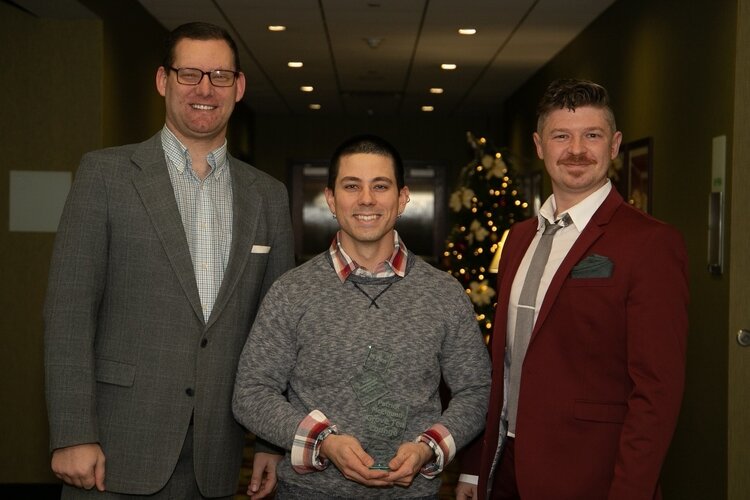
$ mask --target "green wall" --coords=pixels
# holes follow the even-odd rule
[[[507,139],[513,150],[529,159],[529,168],[542,170],[543,164],[536,158],[531,135],[535,129],[535,105],[550,80],[562,77],[588,78],[603,84],[610,92],[619,130],[623,131],[625,142],[647,137],[653,137],[653,215],[680,228],[685,238],[690,260],[690,328],[688,346],[687,388],[677,431],[663,471],[663,487],[666,499],[717,499],[726,497],[727,471],[727,349],[728,277],[711,277],[706,270],[708,195],[711,189],[712,137],[727,135],[727,173],[731,164],[736,16],[737,0],[696,0],[691,2],[635,0],[619,0],[506,102]]]

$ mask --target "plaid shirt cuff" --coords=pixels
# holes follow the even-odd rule
[[[433,451],[435,456],[434,460],[423,467],[420,472],[422,476],[431,479],[441,473],[445,466],[452,461],[456,453],[456,448],[454,439],[446,427],[441,424],[435,424],[419,436],[415,442],[425,442]]]
[[[323,437],[328,436],[331,432],[337,433],[335,426],[333,426],[324,414],[318,410],[313,410],[302,420],[297,429],[291,451],[290,458],[293,469],[298,473],[303,474],[323,470],[329,465],[329,461],[320,459],[319,455],[320,445]]]

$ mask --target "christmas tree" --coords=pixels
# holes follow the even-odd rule
[[[492,323],[496,304],[495,275],[490,272],[490,267],[505,232],[514,222],[522,220],[528,215],[528,203],[523,200],[516,184],[511,176],[512,164],[507,153],[491,146],[485,138],[476,138],[471,132],[467,132],[467,139],[474,153],[474,157],[460,172],[457,189],[451,194],[449,204],[455,222],[447,238],[443,262],[446,269],[462,283],[474,306],[480,327],[488,342],[492,328]]]

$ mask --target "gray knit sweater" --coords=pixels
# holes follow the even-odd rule
[[[446,272],[440,271],[410,254],[405,278],[365,278],[351,274],[343,284],[333,269],[328,253],[324,252],[279,278],[266,295],[240,359],[236,381],[233,405],[235,417],[253,433],[288,450],[292,447],[295,432],[303,418],[314,409],[322,411],[341,433],[353,435],[365,443],[368,439],[365,410],[353,387],[352,379],[361,374],[370,351],[374,350],[390,359],[387,368],[378,369],[388,389],[387,398],[409,408],[403,440],[412,440],[435,423],[441,423],[449,430],[459,449],[483,429],[490,384],[490,362],[469,299],[460,284]],[[418,497],[437,493],[441,481],[418,476],[408,489],[397,487],[386,489],[369,488],[347,479],[332,464],[324,471],[300,474],[291,469],[288,453],[278,468],[279,480],[327,496],[349,498],[399,498]],[[438,391],[441,374],[451,391],[450,406],[443,412]],[[373,305],[372,299],[382,292]]]

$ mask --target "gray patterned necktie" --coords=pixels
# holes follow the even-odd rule
[[[544,231],[532,257],[519,298],[515,325],[513,346],[511,352],[511,360],[507,399],[507,408],[508,430],[511,434],[515,434],[516,420],[521,374],[523,362],[529,343],[534,324],[536,305],[536,300],[541,279],[548,260],[554,235],[558,230],[572,223],[570,216],[566,213],[554,224],[543,218],[545,226]]]

